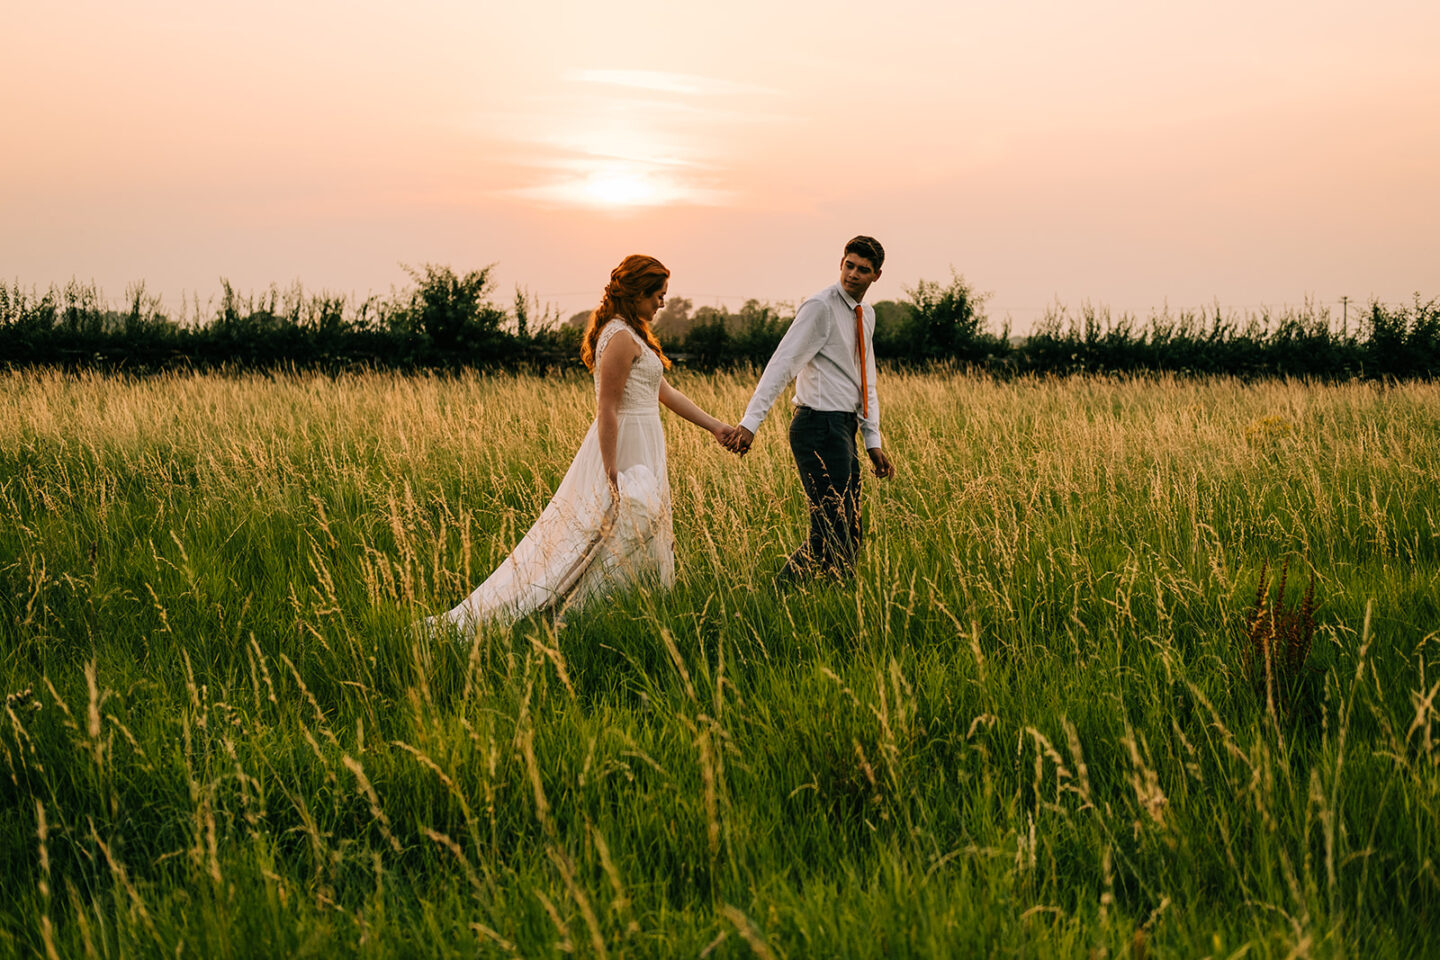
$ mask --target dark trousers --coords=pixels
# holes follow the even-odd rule
[[[790,444],[809,505],[809,536],[788,560],[784,572],[788,577],[804,577],[819,571],[844,576],[852,569],[862,540],[860,509],[860,466],[856,442],[858,419],[853,412],[818,411],[802,406],[797,408],[790,427]]]

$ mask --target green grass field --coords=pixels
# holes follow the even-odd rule
[[[772,579],[802,530],[803,503],[777,412],[743,462],[667,413],[680,574],[673,592],[621,596],[556,624],[540,616],[455,646],[415,641],[406,624],[455,603],[505,555],[550,496],[594,413],[588,378],[173,376],[143,380],[33,373],[0,377],[0,947],[15,957],[336,956],[877,957],[882,956],[1245,957],[1420,956],[1440,952],[1440,709],[1440,386],[1161,380],[989,381],[953,374],[883,376],[884,430],[899,476],[865,485],[869,538],[855,582],[778,592]],[[1288,561],[1293,604],[1314,572],[1318,622],[1306,670],[1267,685],[1245,667],[1246,619],[1267,563],[1273,580]],[[754,374],[674,379],[720,417],[739,417]]]

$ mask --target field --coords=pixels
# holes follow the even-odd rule
[[[31,373],[0,377],[0,957],[525,956],[692,957],[1066,956],[1235,958],[1435,955],[1440,887],[1440,386],[1148,379],[990,380],[949,373],[884,375],[885,433],[899,476],[866,484],[868,543],[855,581],[779,591],[772,578],[802,530],[803,504],[777,413],[742,462],[667,413],[681,580],[670,593],[635,592],[555,622],[540,616],[455,646],[415,640],[407,623],[455,603],[506,553],[549,498],[594,412],[588,378],[174,375],[149,379]],[[718,416],[739,417],[754,373],[673,378]],[[1313,570],[1316,610],[1307,664],[1293,670],[1266,633],[1310,637],[1302,600]],[[1269,612],[1253,617],[1265,567]]]

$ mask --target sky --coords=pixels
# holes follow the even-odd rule
[[[5,0],[0,82],[0,280],[40,289],[78,278],[118,301],[137,280],[170,303],[219,296],[222,277],[244,292],[291,286],[361,298],[407,286],[407,269],[435,263],[463,271],[493,264],[497,301],[508,304],[517,289],[563,316],[594,306],[613,266],[632,251],[653,254],[671,267],[670,296],[737,309],[747,298],[790,304],[835,280],[844,240],[860,232],[880,238],[888,256],[870,299],[900,299],[919,281],[961,277],[986,300],[992,322],[1023,333],[1049,309],[1092,306],[1145,317],[1153,310],[1242,310],[1440,297],[1440,4],[1430,0],[1087,1],[731,0],[727,3],[395,0],[250,2]]]

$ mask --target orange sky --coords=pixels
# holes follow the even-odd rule
[[[6,11],[6,57],[0,61],[0,278],[32,286],[93,279],[116,301],[135,279],[171,299],[215,296],[222,276],[244,291],[300,280],[310,289],[364,295],[407,282],[401,264],[497,265],[498,298],[508,303],[518,283],[567,314],[593,305],[611,267],[627,252],[651,252],[672,267],[671,294],[736,307],[746,297],[792,302],[832,280],[842,241],[860,231],[880,237],[891,257],[872,298],[897,298],[920,278],[946,280],[952,267],[990,297],[990,315],[1024,331],[1047,305],[1092,303],[1144,313],[1153,307],[1240,307],[1440,295],[1440,5],[1431,0],[1164,3],[1022,0],[1002,5],[899,0],[882,4],[736,1],[716,6],[658,2],[255,2],[225,7],[167,0],[55,1]]]

